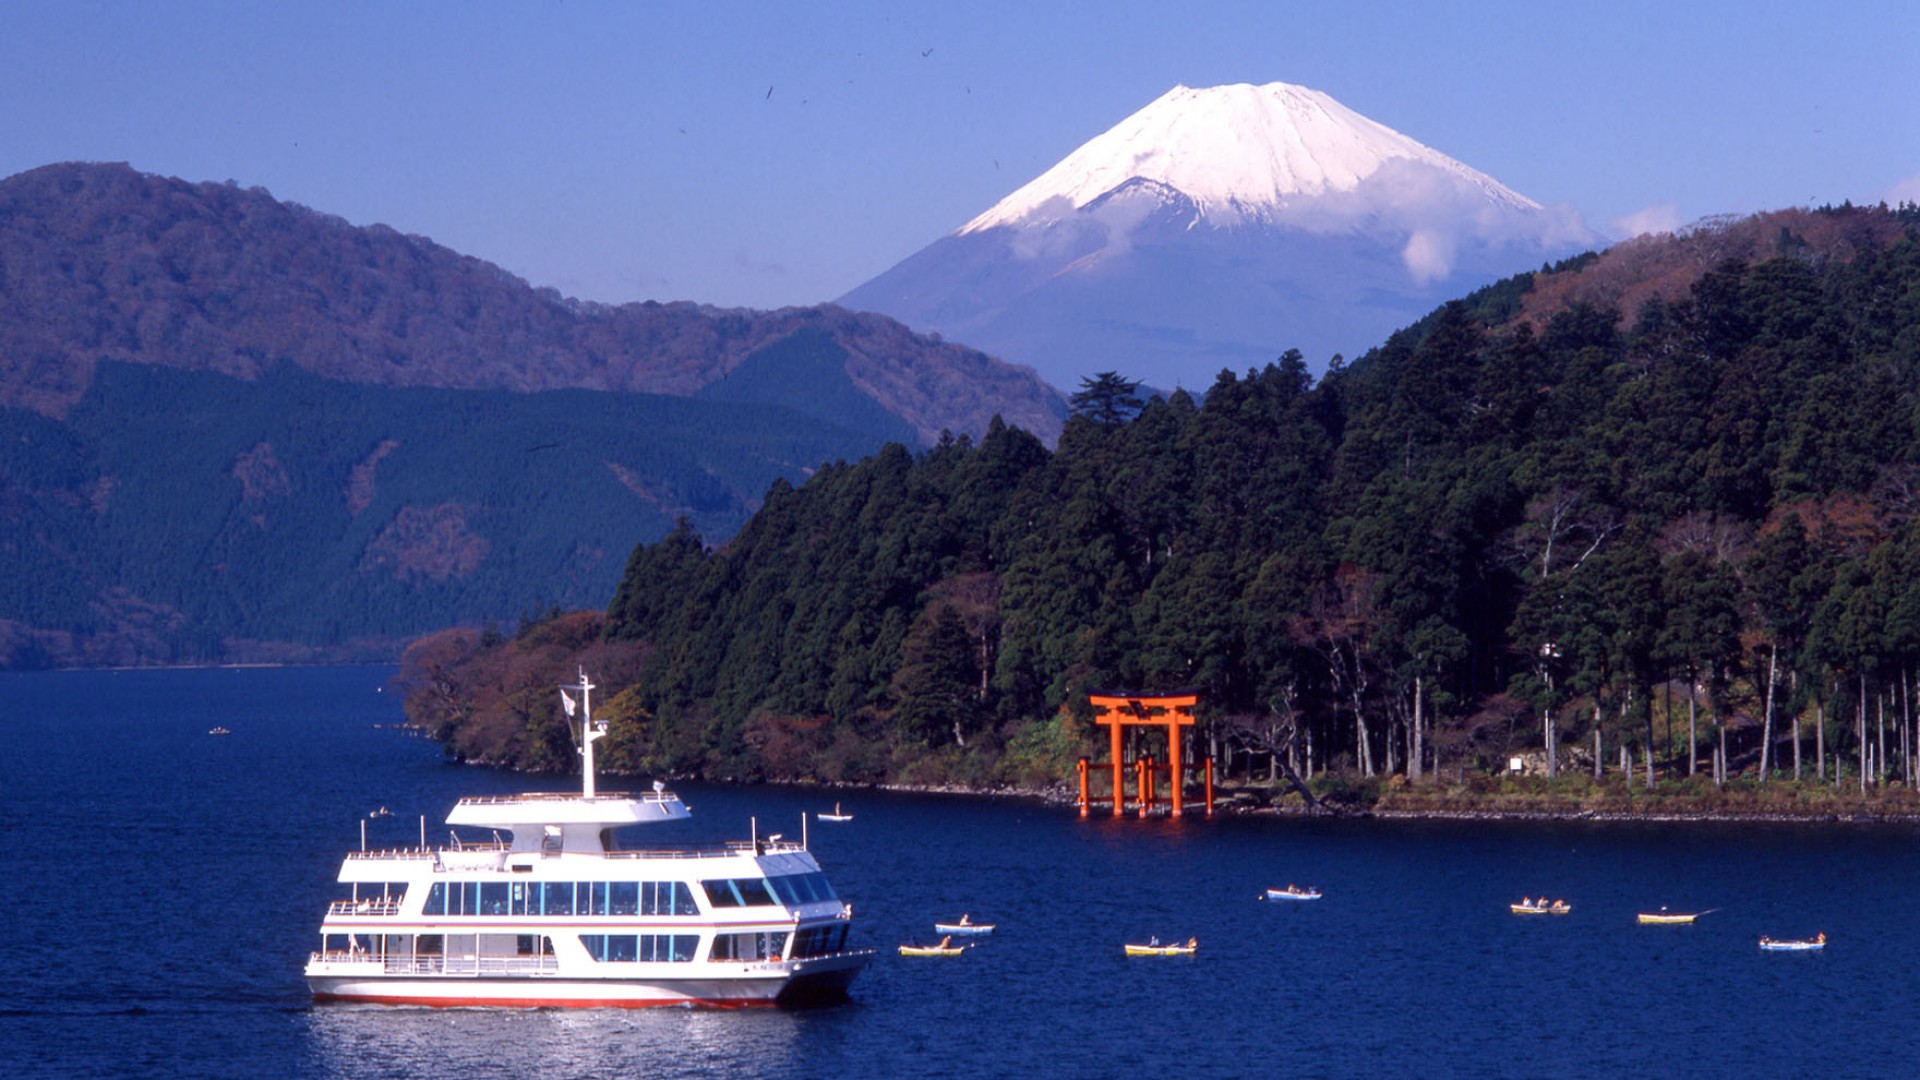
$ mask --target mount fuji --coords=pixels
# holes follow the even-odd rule
[[[1544,206],[1453,159],[1349,109],[1322,92],[1283,83],[1174,89],[1091,141],[963,226],[838,299],[844,307],[877,312],[1036,369],[1051,384],[1073,390],[1083,376],[1111,369],[1155,387],[1205,389],[1222,369],[1247,370],[1298,347],[1317,371],[1338,354],[1354,357],[1443,303],[1485,283],[1591,247],[1596,238],[1571,210]]]

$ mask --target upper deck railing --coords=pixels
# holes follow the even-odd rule
[[[538,801],[593,802],[630,800],[645,803],[679,802],[679,796],[669,791],[635,793],[623,792],[599,793],[589,797],[579,792],[522,793],[462,797],[456,805],[505,805]]]
[[[357,900],[338,900],[330,902],[327,914],[331,916],[340,915],[396,915],[400,913],[402,900],[393,898],[384,899],[372,898]]]
[[[611,850],[599,852],[567,852],[573,858],[642,859],[689,859],[754,854],[766,855],[798,853],[806,850],[805,846],[795,841],[781,839],[753,841],[697,842],[668,846]],[[462,842],[458,844],[423,848],[395,848],[347,852],[348,860],[430,861],[444,853],[507,851],[511,846],[504,842]],[[554,857],[551,853],[538,852],[544,857]]]

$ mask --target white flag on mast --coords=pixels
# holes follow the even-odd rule
[[[576,703],[567,693],[563,688],[560,692],[563,702],[563,706],[567,716],[570,718],[575,714]]]

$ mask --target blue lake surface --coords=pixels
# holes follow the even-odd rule
[[[689,838],[744,838],[751,827],[798,836],[802,814],[844,803],[854,822],[810,825],[812,847],[855,913],[855,941],[881,950],[848,1005],[808,1011],[511,1011],[312,1006],[300,974],[340,863],[365,821],[376,846],[445,836],[444,816],[462,794],[569,788],[577,782],[448,765],[434,744],[389,727],[402,719],[384,668],[0,674],[0,888],[0,1055],[18,1075],[61,1077],[760,1076],[772,1077],[1243,1076],[1910,1076],[1920,1067],[1920,1012],[1912,963],[1920,937],[1920,830],[1904,826],[1399,822],[1272,819],[1089,820],[1029,801],[677,784],[695,819],[663,828]],[[901,959],[893,948],[966,911],[1000,929],[957,960]],[[1149,937],[1200,939],[1196,957],[1125,959],[1120,945]],[[1810,936],[1819,930],[1832,942],[1822,954],[1763,954],[1757,938]],[[1544,892],[1574,904],[1567,917],[1512,917],[1508,902]],[[1692,927],[1637,927],[1635,912],[1716,909]],[[1257,902],[1260,889],[1295,882],[1322,888],[1319,903]]]

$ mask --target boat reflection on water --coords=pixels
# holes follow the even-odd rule
[[[767,1009],[716,1011],[690,1008],[614,1009],[567,1009],[415,1008],[380,1005],[333,1005],[302,1012],[311,1049],[311,1069],[292,1071],[331,1077],[472,1076],[636,1076],[659,1077],[800,1075],[804,1073],[802,1031],[820,1013]]]

